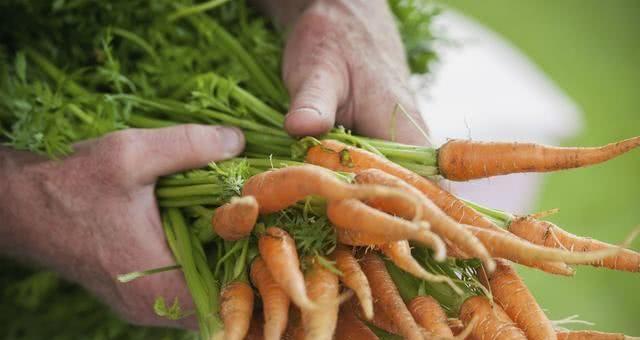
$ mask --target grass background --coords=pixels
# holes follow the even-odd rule
[[[500,34],[518,47],[546,72],[561,88],[581,106],[585,115],[585,128],[576,139],[565,141],[567,145],[597,145],[640,134],[640,1],[560,0],[515,1],[505,0],[446,0],[442,2],[476,19]],[[550,219],[571,232],[618,243],[633,226],[640,224],[640,151],[635,151],[604,165],[546,176],[542,195],[539,200],[538,211],[558,207],[562,211]],[[530,270],[519,270],[539,302],[552,319],[560,319],[579,313],[580,319],[595,322],[593,329],[622,332],[640,337],[640,274],[622,273],[600,269],[581,267],[574,278],[558,278]],[[566,326],[575,329],[592,328],[583,325]],[[633,249],[640,249],[640,241],[635,241]]]

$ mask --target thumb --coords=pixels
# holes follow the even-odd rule
[[[244,136],[239,129],[230,127],[189,124],[157,129],[145,129],[137,130],[129,142],[133,142],[135,150],[134,155],[137,159],[132,160],[139,172],[141,180],[145,183],[153,183],[158,177],[186,170],[204,166],[210,162],[226,159],[236,156],[244,150]]]

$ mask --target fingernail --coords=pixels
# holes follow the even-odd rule
[[[236,128],[230,127],[218,127],[218,131],[221,145],[223,150],[223,156],[226,158],[233,157],[239,154],[243,151],[244,147],[244,136],[240,130]]]
[[[322,113],[318,110],[316,108],[310,107],[301,107],[289,112],[286,116],[294,115],[298,115],[302,116],[306,118],[314,118],[321,117]]]

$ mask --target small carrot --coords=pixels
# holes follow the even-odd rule
[[[498,260],[496,271],[489,275],[488,281],[495,302],[499,304],[507,314],[526,335],[529,340],[555,340],[556,336],[553,326],[524,283],[507,261]]]
[[[486,297],[479,296],[475,296],[466,300],[460,308],[460,319],[467,326],[475,316],[478,320],[473,327],[471,335],[478,340],[527,340],[525,334],[519,329],[497,303],[492,305]]]
[[[540,220],[527,216],[523,216],[512,221],[508,226],[508,230],[514,234],[532,243],[546,247],[564,249],[577,252],[586,252],[607,249],[618,249],[620,247],[589,238],[580,237],[570,233],[562,229],[550,222]],[[640,271],[640,253],[627,249],[621,249],[616,255],[589,263],[594,266],[604,267],[616,270],[635,272]]]
[[[308,298],[303,275],[300,269],[300,264],[294,240],[286,231],[277,227],[269,227],[259,239],[258,244],[259,252],[273,278],[282,288],[295,304],[302,309],[311,309],[315,308],[315,304]]]
[[[640,146],[640,136],[599,147],[584,148],[576,147],[555,147],[529,143],[477,142],[466,140],[451,140],[442,146],[438,152],[438,166],[441,174],[447,179],[461,181],[522,172],[547,172],[588,166],[604,162],[633,149]]]
[[[250,234],[258,218],[259,208],[256,199],[252,196],[245,196],[243,197],[234,197],[227,203],[217,208],[213,216],[212,221],[214,232],[222,238],[231,241],[242,239]]]
[[[413,257],[411,253],[411,249],[408,241],[402,240],[383,244],[380,249],[397,267],[418,278],[431,282],[443,282],[450,286],[454,292],[461,295],[464,292],[454,283],[452,279],[446,276],[432,274],[425,270]]]
[[[262,300],[264,319],[264,340],[279,340],[282,336],[287,326],[290,300],[284,291],[273,278],[262,258],[257,258],[252,262],[250,273],[252,283],[257,288]]]
[[[247,282],[240,281],[235,281],[224,287],[221,293],[220,311],[220,315],[224,325],[224,338],[227,340],[240,340],[244,339],[248,332],[253,311],[254,298],[254,294],[252,289]]]
[[[319,261],[312,261],[311,267],[305,274],[305,280],[307,291],[310,297],[318,307],[312,310],[301,310],[302,322],[304,329],[305,339],[313,340],[318,339],[332,340],[337,322],[339,307],[338,299],[339,287],[339,281],[338,276],[320,264]]]
[[[320,145],[314,146],[308,149],[305,159],[308,163],[318,165],[336,171],[352,172],[356,173],[368,169],[378,169],[400,178],[420,191],[457,222],[500,231],[504,231],[482,215],[451,194],[434,183],[401,166],[394,163],[382,157],[362,149],[352,147],[335,140],[322,140]]]
[[[336,250],[331,254],[331,258],[335,261],[335,266],[342,274],[340,277],[340,281],[347,287],[354,291],[362,307],[366,319],[371,319],[373,316],[373,300],[370,286],[366,277],[352,253],[351,250],[343,246],[338,246]]]
[[[419,327],[416,323],[401,297],[382,260],[376,255],[372,253],[366,253],[362,260],[361,266],[370,283],[374,299],[383,306],[382,310],[376,309],[374,313],[385,313],[397,328],[400,334],[407,339],[411,340],[424,339]]]
[[[369,184],[376,184],[399,188],[411,193],[415,196],[421,198],[420,203],[422,206],[423,219],[429,222],[433,231],[451,242],[461,249],[466,253],[483,261],[487,270],[492,272],[495,265],[490,255],[482,243],[470,232],[463,226],[457,223],[436,206],[432,201],[425,197],[422,193],[399,178],[378,169],[367,169],[357,173],[356,178],[356,183]],[[378,197],[367,200],[367,204],[388,213],[406,218],[410,218],[415,216],[415,207],[408,205],[394,197]]]
[[[353,308],[351,303],[345,303],[340,309],[335,335],[335,340],[377,340],[379,339],[371,329],[358,318]]]
[[[408,305],[409,310],[418,324],[432,335],[440,337],[453,337],[453,333],[447,323],[447,317],[444,311],[438,302],[432,296],[417,296],[410,301]]]
[[[617,333],[607,333],[595,331],[587,330],[582,331],[575,331],[557,332],[557,340],[627,340],[640,339],[640,338],[627,336],[623,334]]]
[[[327,206],[327,215],[330,221],[338,228],[356,230],[365,233],[370,233],[378,238],[382,236],[386,238],[386,242],[407,239],[415,240],[429,247],[434,250],[434,258],[439,261],[443,261],[446,257],[446,248],[444,243],[437,235],[406,220],[393,216],[387,214],[369,206],[360,201],[352,199],[337,201],[330,201]]]

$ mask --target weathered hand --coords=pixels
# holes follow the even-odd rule
[[[70,280],[79,283],[111,306],[125,319],[135,324],[176,326],[196,328],[193,318],[174,323],[157,317],[153,310],[154,298],[162,296],[170,303],[176,296],[184,307],[192,310],[192,302],[181,273],[177,271],[161,273],[124,284],[116,282],[116,276],[128,272],[170,265],[175,263],[164,236],[154,194],[154,185],[158,176],[203,166],[209,162],[234,156],[242,151],[244,143],[242,134],[237,129],[194,125],[184,125],[156,130],[126,130],[109,134],[102,138],[77,144],[74,155],[62,160],[50,160],[28,153],[0,149],[0,252],[54,270]]]

